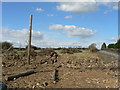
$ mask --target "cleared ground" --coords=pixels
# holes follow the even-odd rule
[[[28,65],[27,63],[27,59],[25,58],[16,59],[12,60],[13,59],[9,60],[3,57],[2,73],[3,78],[3,82],[5,82],[9,88],[118,88],[118,76],[117,67],[118,63],[116,62],[119,61],[115,58],[98,52],[96,53],[92,53],[88,50],[83,50],[83,51],[79,53],[69,54],[61,54],[59,50],[55,51],[59,54],[58,57],[57,62],[51,63],[50,60],[54,59],[55,58],[49,59],[47,58],[50,56],[42,56],[38,55],[34,57],[32,57],[31,61],[31,65]],[[15,79],[12,81],[7,81],[4,79],[8,76],[16,74],[23,72],[30,71],[28,70],[33,70],[37,72],[37,73],[27,76],[22,77]],[[54,83],[53,82],[53,72],[55,68],[58,70],[58,82]],[[42,61],[40,60],[46,60],[49,62],[42,63],[38,63]],[[36,52],[39,53],[39,52],[40,51]]]

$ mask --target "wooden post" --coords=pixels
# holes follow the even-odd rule
[[[30,56],[31,44],[31,40],[32,28],[32,15],[30,15],[30,21],[29,28],[30,30],[29,31],[28,44],[28,64],[30,64]]]
[[[58,70],[55,69],[53,72],[53,83],[55,84],[58,80]]]

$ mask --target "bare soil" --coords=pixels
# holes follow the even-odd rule
[[[27,58],[23,56],[18,56],[15,58],[13,58],[13,57],[9,59],[9,54],[3,55],[2,56],[2,78],[3,82],[7,84],[8,88],[118,88],[118,71],[117,67],[118,63],[116,62],[119,61],[115,58],[98,52],[96,53],[92,53],[86,50],[83,51],[83,52],[71,54],[59,54],[57,60],[57,62],[53,62],[55,58],[54,57],[49,59],[48,60],[49,56],[42,56],[38,55],[31,57],[31,63],[32,64],[28,65],[27,60]],[[6,77],[16,74],[28,71],[30,70],[33,70],[37,72],[34,74],[22,77],[17,78],[13,78],[15,79],[11,81],[6,81]],[[54,84],[53,75],[54,77],[53,72],[56,68],[58,71],[58,81],[55,83]],[[21,58],[16,58],[19,57]]]

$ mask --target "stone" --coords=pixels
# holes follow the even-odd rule
[[[46,86],[49,84],[47,82],[42,82],[44,83],[41,85]]]
[[[32,86],[33,90],[36,86],[34,85]]]
[[[35,84],[38,86],[41,84],[39,83]]]
[[[7,90],[7,85],[0,81],[0,90]]]

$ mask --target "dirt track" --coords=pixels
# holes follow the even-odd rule
[[[117,66],[117,60],[113,57],[98,53],[91,53],[87,51],[83,51],[82,53],[66,54],[59,54],[59,56],[57,62],[53,63],[45,63],[41,64],[39,63],[40,61],[48,58],[48,56],[36,56],[36,59],[31,59],[31,65],[28,65],[27,63],[27,59],[22,59],[8,60],[4,58],[3,59],[2,71],[3,75],[3,82],[5,82],[9,88],[51,88],[117,88],[118,86],[118,80],[117,75],[118,77]],[[27,71],[30,71],[28,70],[33,70],[37,72],[37,73],[27,76],[18,78],[13,80],[14,81],[6,81],[5,79],[6,77],[11,75],[16,74]],[[53,81],[53,71],[56,67],[58,71],[58,77],[59,81],[54,84]]]

